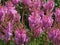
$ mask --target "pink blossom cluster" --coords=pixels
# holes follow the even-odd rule
[[[60,41],[60,8],[58,7],[56,8],[55,7],[55,3],[54,0],[47,0],[45,3],[44,0],[7,0],[9,1],[5,2],[5,5],[0,4],[0,39],[5,40],[3,41],[7,42],[11,40],[13,40],[16,44],[17,45],[23,45],[27,43],[28,43],[29,39],[30,39],[29,35],[28,31],[29,33],[29,28],[27,32],[27,30],[24,23],[26,22],[24,22],[25,20],[23,17],[24,13],[25,9],[22,13],[23,13],[23,15],[19,15],[21,14],[17,12],[19,11],[16,10],[17,4],[19,7],[20,2],[21,3],[28,8],[29,12],[28,13],[28,20],[30,31],[30,33],[32,33],[31,39],[33,35],[34,38],[37,38],[41,36],[43,32],[44,33],[48,32],[48,36],[50,40],[54,43],[56,43],[56,45],[59,45]],[[53,17],[53,16],[55,16],[54,20]],[[22,18],[22,22],[20,21]],[[55,10],[54,12],[54,7],[55,8]]]
[[[15,33],[15,39],[16,45],[21,45],[28,42],[28,38],[25,30],[23,29],[19,30],[16,30]]]
[[[55,14],[55,15],[56,20],[55,18],[56,22],[60,23],[60,17],[59,19],[60,15],[60,8],[56,8],[56,10],[54,14]]]
[[[47,0],[47,2],[46,3],[43,3],[43,5],[42,4],[40,4],[41,6],[38,7],[38,6],[34,5],[34,1],[33,0],[30,1],[33,2],[33,7],[32,8],[29,8],[30,10],[32,10],[30,15],[29,15],[28,20],[29,20],[29,26],[30,26],[31,30],[36,37],[40,36],[42,34],[42,32],[44,32],[44,30],[48,30],[46,32],[48,32],[50,30],[50,32],[48,34],[49,37],[53,42],[57,40],[59,42],[60,40],[58,38],[60,38],[59,36],[56,36],[59,35],[60,32],[60,29],[59,29],[60,27],[58,26],[58,29],[55,30],[51,28],[56,27],[57,28],[57,26],[56,25],[60,25],[60,23],[59,24],[56,23],[56,21],[59,22],[59,20],[60,18],[59,18],[60,16],[59,16],[60,15],[60,8],[56,8],[56,11],[55,12],[53,12],[54,7],[55,5],[53,0]],[[55,21],[52,16],[53,16],[53,14],[55,14],[55,19],[57,19]],[[51,31],[51,29],[53,30]],[[39,1],[37,0],[39,2]],[[41,8],[43,8],[41,9]],[[52,26],[54,26],[52,27]],[[40,30],[38,31],[38,30]],[[58,45],[60,45],[58,44]],[[40,2],[41,2],[41,1]],[[35,6],[36,6],[36,7]],[[56,23],[56,24],[55,24]],[[54,25],[53,24],[54,24]],[[58,30],[59,29],[59,30]],[[56,34],[56,35],[55,35]],[[57,39],[56,38],[57,38]],[[58,39],[58,40],[57,39]],[[57,43],[57,42],[56,42]]]
[[[42,22],[41,18],[38,14],[37,12],[35,16],[34,12],[29,16],[28,21],[29,19],[29,25],[31,29],[36,37],[38,37],[42,32]],[[37,35],[38,35],[38,36],[37,36]]]
[[[0,39],[4,40],[5,42],[9,42],[11,40],[16,40],[13,42],[16,42],[16,45],[20,45],[24,44],[24,43],[28,42],[28,37],[26,33],[26,30],[21,26],[20,21],[21,17],[17,10],[16,11],[15,6],[13,2],[9,1],[8,1],[4,3],[6,4],[4,5],[0,5],[0,32],[1,30],[0,35]],[[16,4],[18,3],[18,0],[14,0],[12,1],[17,1]],[[20,30],[17,30],[18,29]],[[13,35],[13,33],[14,33],[14,34]],[[14,37],[14,35],[15,35],[15,36]],[[20,35],[21,35],[21,36],[20,37]],[[21,43],[22,44],[20,44],[20,43]]]
[[[56,44],[54,45],[59,45],[60,44],[59,40],[60,42],[60,29],[51,29],[49,33],[48,33],[50,40],[51,40]]]
[[[33,2],[33,7],[29,9],[33,10],[33,11],[31,11],[31,14],[29,15],[28,20],[29,20],[29,25],[32,31],[33,30],[34,34],[36,33],[35,37],[38,34],[37,38],[43,32],[44,29],[48,30],[47,29],[50,29],[53,23],[52,14],[51,13],[52,13],[52,11],[50,13],[49,8],[50,10],[54,8],[54,2],[52,1],[49,2],[49,1],[47,1],[47,4],[43,4],[43,5],[42,4],[40,4],[41,5],[40,7],[37,6],[36,5],[34,5],[35,2],[37,2],[37,1],[40,3],[41,2],[42,3],[41,0],[37,0],[37,1],[32,1]],[[48,7],[44,5],[49,5],[50,7]],[[47,11],[45,7],[47,7]],[[44,7],[41,9],[42,6]],[[37,7],[35,8],[35,6]],[[39,10],[38,8],[40,8]],[[45,15],[44,13],[46,13]],[[39,29],[40,31],[38,31]],[[51,5],[50,4],[51,3]],[[53,5],[51,6],[51,5]],[[50,8],[50,7],[52,7]],[[43,9],[45,9],[43,10]],[[40,2],[39,1],[40,1]],[[44,1],[43,2],[44,2]],[[44,11],[45,10],[45,11]]]

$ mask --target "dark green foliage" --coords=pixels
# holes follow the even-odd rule
[[[6,43],[2,40],[0,38],[0,45],[6,45]]]

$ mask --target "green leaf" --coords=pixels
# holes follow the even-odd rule
[[[15,44],[12,40],[11,42],[10,40],[9,45],[15,45]]]
[[[0,38],[0,45],[6,45],[6,43],[2,40]]]

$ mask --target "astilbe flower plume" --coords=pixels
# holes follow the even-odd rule
[[[41,14],[38,14],[42,17],[41,18],[45,15],[43,10],[37,11]]]
[[[59,45],[60,43],[60,29],[51,29],[48,33],[48,35],[51,41],[52,41],[56,44],[54,45]]]
[[[21,2],[21,0],[11,0],[13,4],[17,4]]]
[[[28,5],[28,7],[32,7],[37,8],[41,7],[44,3],[44,0],[28,0],[30,1],[26,0],[22,0],[22,2],[26,5]]]
[[[0,5],[0,20],[4,20],[5,14],[8,12],[5,10],[8,10],[4,8],[6,7]]]
[[[2,7],[1,5],[0,8],[0,22],[2,17],[3,16]]]
[[[51,28],[52,24],[53,24],[53,20],[51,16],[47,16],[45,14],[42,18],[43,26],[45,29],[50,28]]]
[[[18,12],[14,18],[15,23],[16,21],[20,22],[21,17],[19,13]]]
[[[4,6],[0,6],[0,15],[1,13],[0,18],[1,22],[0,23],[0,28],[1,32],[0,33],[1,33],[0,37],[1,35],[0,39],[5,40],[3,41],[7,42],[12,39],[13,35],[13,32],[15,28],[14,29],[14,24],[13,23],[17,21],[20,22],[20,18],[21,18],[20,14],[18,13],[17,12],[15,8],[15,7],[11,1],[7,1],[7,3],[6,1]]]
[[[7,26],[4,30],[4,27],[1,27],[2,29],[0,33],[1,35],[0,34],[0,39],[4,40],[5,42],[9,42],[7,41],[11,40],[13,28],[13,26],[11,22],[8,22]],[[2,26],[2,25],[1,24],[1,26]]]
[[[17,11],[16,11],[14,6],[11,1],[7,1],[5,4],[5,6],[0,6],[0,11],[2,15],[1,20],[4,22],[5,19],[4,19],[6,15],[9,15],[13,17],[14,15],[14,18],[17,13]]]
[[[40,36],[41,36],[42,32],[43,32],[42,28],[38,27],[40,28],[33,30],[33,36],[37,38]]]
[[[22,4],[23,3],[26,5],[31,6],[32,2],[31,0],[22,0]]]
[[[15,32],[15,39],[16,45],[21,45],[26,43],[27,41],[28,43],[28,38],[26,32],[26,30],[22,29],[21,30],[17,29]]]
[[[12,39],[10,38],[14,35],[12,34],[13,28],[13,26],[11,22],[8,22],[8,24],[7,29],[4,29],[3,31],[5,34],[4,41],[6,41],[6,42]]]
[[[49,10],[51,12],[53,10],[55,5],[53,0],[47,0],[47,1],[43,6],[45,10]]]
[[[8,1],[6,2],[3,11],[6,12],[5,15],[3,15],[3,18],[2,19],[4,19],[6,17],[9,19],[10,22],[12,20],[13,21],[13,20],[16,21],[16,20],[19,20],[20,21],[20,18],[21,18],[20,14],[15,10],[15,7],[11,1]],[[3,14],[4,14],[4,13]]]
[[[42,32],[42,21],[40,16],[37,12],[36,15],[33,11],[32,13],[29,17],[28,19],[29,21],[29,25],[31,29],[31,30],[34,34],[35,35],[36,33],[36,38],[38,36],[39,38],[39,36]]]
[[[56,22],[60,23],[60,8],[56,8],[55,12],[54,15],[55,13],[55,18]]]
[[[15,7],[11,1],[7,1],[5,4],[6,7],[8,12],[9,12],[14,15],[18,12],[15,10]]]

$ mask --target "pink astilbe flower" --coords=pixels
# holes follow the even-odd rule
[[[21,3],[20,2],[21,0],[10,0],[15,4]]]
[[[3,22],[6,12],[7,14],[7,10],[4,6],[0,6],[0,20],[2,20]]]
[[[55,18],[57,22],[60,22],[60,8],[56,8],[55,12],[54,15],[55,13]]]
[[[0,21],[3,15],[3,11],[0,7]]]
[[[44,16],[42,17],[43,27],[47,29],[50,28],[51,28],[52,24],[53,24],[53,20],[51,16],[47,17],[48,16]]]
[[[0,6],[0,16],[2,17],[0,17],[3,22],[4,22],[5,18],[5,17],[7,14],[12,15],[14,15],[11,17],[15,16],[16,13],[17,15],[17,11],[16,11],[14,6],[13,6],[12,2],[8,1],[5,3],[5,6]]]
[[[5,15],[3,15],[1,20],[3,20],[3,23],[5,18],[7,16],[9,16],[7,17],[11,19],[12,17],[12,20],[16,20],[20,21],[20,17],[21,17],[17,12],[15,8],[15,7],[11,1],[7,1],[5,4],[5,5],[0,11],[1,12],[4,14]]]
[[[34,6],[35,7],[39,7],[43,5],[44,4],[44,0],[22,0],[22,2],[30,7]]]
[[[15,8],[15,7],[11,1],[7,1],[6,3],[5,1],[5,6],[0,6],[0,15],[1,13],[0,17],[1,19],[0,20],[2,20],[4,22],[6,15],[8,18],[8,20],[16,20],[14,21],[18,20],[19,22],[21,17],[19,13],[18,15],[18,13]]]
[[[31,12],[33,13],[29,16],[28,21],[29,19],[29,25],[31,29],[31,31],[32,31],[34,36],[36,37],[39,37],[42,32],[42,26],[43,26],[41,18],[39,14],[37,13]],[[35,35],[36,33],[36,36]]]
[[[32,1],[30,0],[22,0],[22,3],[26,4],[24,5],[32,6]]]
[[[50,1],[48,0],[47,3],[46,3],[43,5],[44,9],[51,11],[54,9],[54,1]]]
[[[32,4],[34,8],[39,8],[44,4],[44,0],[33,0],[32,3],[34,4]]]
[[[41,19],[44,15],[44,11],[40,10],[39,12],[41,17]]]
[[[37,12],[35,15],[33,11],[32,14],[28,17],[29,23],[29,25],[31,29],[35,29],[39,27],[42,27],[42,21],[40,15],[39,16]]]
[[[28,41],[28,37],[26,33],[26,30],[22,29],[20,30],[16,30],[15,33],[15,39],[16,45],[21,45],[27,42]]]
[[[11,1],[7,1],[5,4],[6,8],[8,9],[7,12],[11,12],[13,15],[17,13],[17,10],[16,12],[15,7]]]
[[[34,37],[38,38],[42,33],[43,32],[42,28],[38,27],[40,28],[33,30],[33,33]]]
[[[14,16],[14,21],[19,21],[19,23],[21,18],[20,14],[17,13],[15,17]]]
[[[60,43],[60,30],[58,29],[51,29],[48,34],[49,37],[51,41],[52,41],[57,45],[59,45]]]
[[[6,3],[5,1],[5,6],[9,7],[13,7],[14,6],[12,2],[11,1],[7,1]]]
[[[13,34],[12,35],[13,27],[13,26],[11,22],[8,22],[8,24],[7,29],[3,30],[3,31],[5,34],[4,41],[6,41],[6,42],[10,40],[11,40],[11,38]]]

